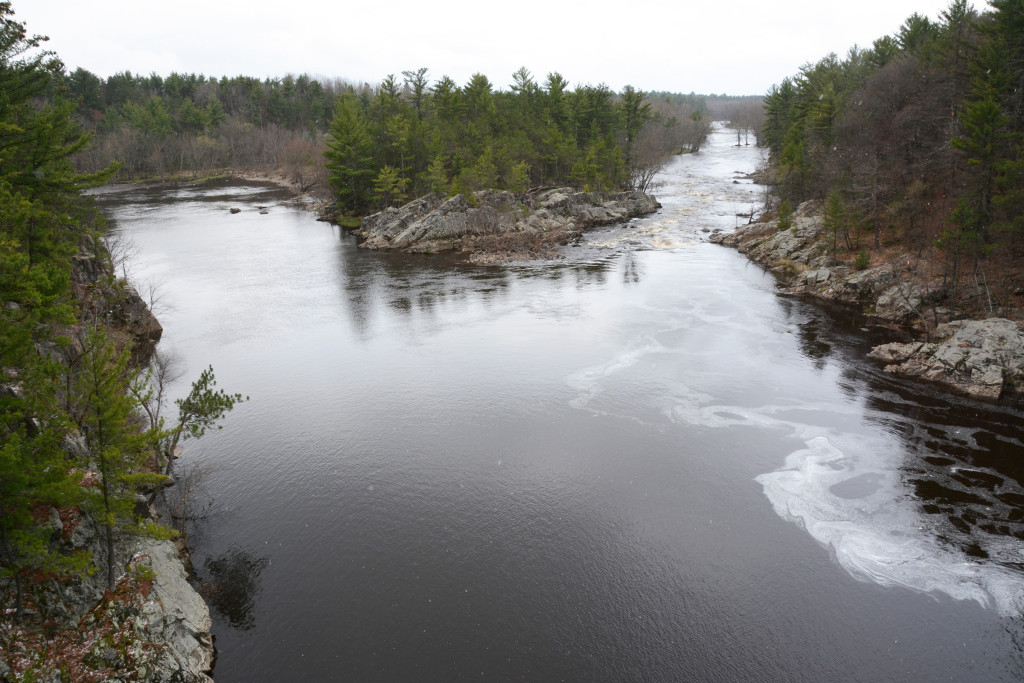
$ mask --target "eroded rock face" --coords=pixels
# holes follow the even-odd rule
[[[895,343],[876,346],[868,356],[886,363],[885,371],[902,376],[917,377],[944,385],[973,397],[985,400],[997,400],[1008,390],[1020,391],[1024,384],[1024,324],[1000,318],[982,320],[956,321],[940,325],[935,332],[938,342],[901,344]]]
[[[660,206],[654,197],[636,192],[606,193],[586,193],[567,188],[557,188],[535,194],[515,194],[503,191],[482,191],[475,194],[472,201],[461,195],[445,199],[429,194],[398,208],[391,208],[365,218],[355,233],[364,238],[363,247],[373,249],[395,249],[413,253],[487,250],[489,242],[481,238],[518,234],[542,235],[557,231],[563,232],[570,238],[591,227],[618,223],[656,211]]]
[[[95,255],[85,252],[81,252],[72,258],[72,282],[86,312],[97,319],[103,319],[130,335],[137,348],[151,350],[162,336],[163,328],[133,285],[123,280],[116,279],[106,266],[99,262]]]
[[[779,231],[775,220],[743,226],[731,233],[716,233],[709,238],[712,242],[734,247],[787,280],[787,288],[794,293],[807,293],[831,302],[860,307],[877,322],[894,326],[906,326],[919,319],[927,305],[942,299],[943,290],[942,280],[927,280],[916,275],[913,265],[905,258],[856,272],[847,265],[834,263],[830,257],[831,237],[827,234],[822,217],[815,213],[819,204],[807,201],[800,206],[794,216],[792,229]]]

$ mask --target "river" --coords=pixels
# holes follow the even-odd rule
[[[705,228],[731,230],[764,192],[748,178],[761,153],[720,130],[702,152],[674,159],[659,177],[662,210],[651,217],[590,233],[560,261],[477,268],[449,256],[408,256],[360,250],[354,237],[294,206],[277,188],[234,183],[175,189],[134,188],[100,194],[118,233],[136,245],[131,274],[139,283],[157,282],[165,351],[178,355],[185,374],[176,395],[210,363],[222,388],[250,396],[215,433],[187,446],[179,466],[205,469],[192,540],[198,577],[211,584],[218,681],[385,680],[675,681],[680,680],[1019,680],[1024,678],[1024,458],[1024,420],[1013,409],[980,404],[885,375],[863,356],[875,338],[855,317],[779,293],[774,279],[733,250],[706,242]]]

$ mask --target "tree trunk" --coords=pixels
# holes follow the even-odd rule
[[[107,585],[109,590],[113,590],[115,583],[114,568],[113,545],[113,533],[112,524],[105,524],[106,538],[107,560]]]

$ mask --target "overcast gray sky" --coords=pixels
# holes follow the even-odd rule
[[[505,3],[458,0],[267,1],[203,0],[13,0],[15,15],[31,32],[50,36],[48,47],[58,53],[70,70],[80,66],[102,76],[127,70],[141,74],[179,72],[266,78],[303,73],[378,83],[385,75],[426,66],[432,81],[446,74],[462,85],[475,72],[485,73],[497,87],[506,88],[514,71],[524,65],[540,81],[550,71],[558,71],[571,83],[606,84],[617,92],[627,83],[642,90],[759,95],[809,61],[815,61],[833,51],[843,56],[854,43],[867,48],[875,38],[894,33],[905,18],[915,11],[935,20],[949,0],[864,0],[838,3],[827,0],[703,0],[699,2],[638,0],[564,2],[560,0],[517,0]]]

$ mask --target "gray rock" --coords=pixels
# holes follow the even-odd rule
[[[51,536],[55,537],[59,539],[62,536],[64,527],[60,515],[59,510],[51,506],[46,525],[52,529]]]
[[[915,343],[901,343],[895,342],[881,345],[875,347],[868,353],[868,357],[872,359],[883,361],[887,363],[902,363],[908,360],[915,354],[924,349],[925,344],[919,342]],[[931,344],[928,353],[934,350],[935,345]]]
[[[486,236],[525,233],[541,234],[559,231],[574,235],[588,228],[627,221],[631,218],[656,211],[660,206],[654,197],[634,192],[612,193],[582,193],[569,188],[557,188],[544,191],[536,195],[518,194],[502,191],[483,191],[475,193],[472,202],[460,195],[443,200],[435,195],[427,195],[398,208],[390,208],[365,218],[355,233],[365,239],[361,246],[372,249],[396,249],[408,252],[425,252],[459,250],[472,251],[479,245],[479,238]]]
[[[874,348],[869,357],[887,362],[886,371],[902,376],[917,377],[944,385],[973,397],[988,400],[997,400],[1008,390],[1019,392],[1024,385],[1024,324],[1000,318],[982,320],[949,322],[938,327],[935,335],[948,338],[941,342],[926,344],[886,344]]]
[[[830,265],[829,238],[820,219],[820,204],[808,202],[800,205],[794,215],[794,228],[779,232],[776,220],[743,226],[730,233],[711,234],[710,241],[735,248],[779,274],[793,291],[810,293],[825,300],[859,307],[875,320],[888,325],[906,327],[926,320],[930,323],[955,317],[956,312],[937,306],[944,294],[941,280],[928,280],[917,274],[908,256],[870,269],[851,273],[848,267]],[[1001,318],[987,320],[950,322],[940,326],[932,335],[942,343],[886,344],[876,347],[869,356],[886,363],[886,372],[932,381],[981,399],[996,400],[1009,391],[1024,393],[1024,346],[1020,324]]]
[[[160,666],[166,674],[175,673],[180,680],[197,681],[211,681],[207,675],[212,668],[214,651],[210,629],[212,624],[208,606],[190,585],[174,544],[169,541],[147,540],[140,541],[135,563],[149,566],[155,574],[152,590],[142,608],[138,621],[141,635],[150,642],[167,644],[170,657],[161,659]]]

